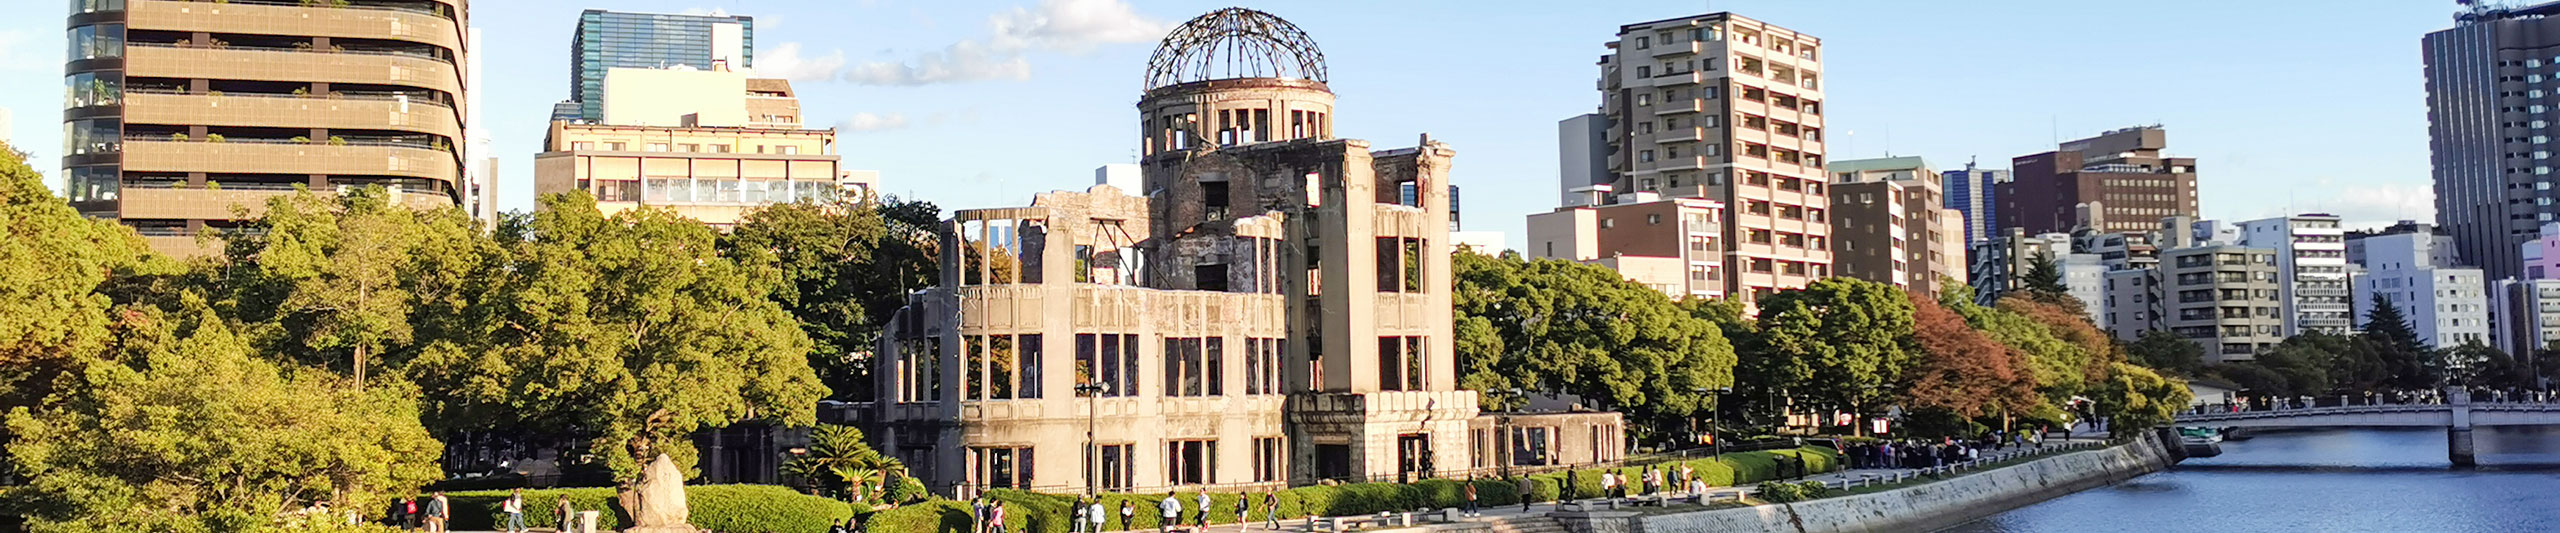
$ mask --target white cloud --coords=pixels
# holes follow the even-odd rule
[[[843,52],[838,50],[819,57],[802,57],[802,44],[794,42],[786,42],[760,53],[757,58],[755,71],[760,75],[777,77],[798,81],[828,81],[838,76],[847,61]]]
[[[2404,183],[2365,185],[2329,186],[2328,180],[2320,180],[2321,188],[2338,191],[2326,199],[2298,201],[2295,212],[2324,212],[2340,216],[2344,225],[2355,228],[2382,227],[2400,220],[2431,221],[2434,216],[2434,198],[2431,183]]]
[[[897,113],[878,114],[867,112],[862,112],[838,123],[838,128],[843,130],[860,132],[899,129],[909,126],[909,121],[903,114]]]
[[[1030,79],[1030,63],[1025,53],[1040,50],[1080,53],[1099,45],[1152,42],[1165,33],[1171,25],[1139,14],[1123,0],[1043,0],[1034,7],[1016,7],[988,17],[986,37],[961,40],[937,49],[894,60],[867,61],[848,65],[840,49],[817,58],[803,58],[800,43],[781,43],[758,59],[759,64],[798,80],[838,79],[855,84],[905,86],[982,81],[1019,81]]]

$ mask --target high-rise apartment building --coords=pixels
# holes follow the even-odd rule
[[[1944,207],[1955,210],[1963,215],[1964,227],[1963,237],[1968,246],[1987,241],[1994,236],[1998,227],[1996,187],[2013,179],[2012,171],[2001,169],[1984,169],[1969,161],[1963,169],[1945,171],[1941,177],[1945,198]]]
[[[1612,204],[1591,200],[1576,201],[1553,212],[1529,215],[1527,223],[1528,236],[1526,256],[1536,259],[1559,259],[1595,264],[1615,270],[1632,281],[1656,289],[1676,299],[1690,297],[1719,298],[1725,295],[1721,223],[1724,207],[1710,200],[1691,198],[1659,199],[1648,196]],[[1587,194],[1604,195],[1608,186],[1602,185]]]
[[[715,64],[715,70],[614,69],[608,76],[603,101],[598,103],[607,118],[601,122],[553,121],[545,138],[545,151],[535,157],[535,189],[538,194],[583,190],[595,197],[599,208],[609,213],[645,206],[661,207],[717,227],[731,227],[759,205],[807,200],[818,201],[877,192],[877,173],[842,169],[834,129],[801,129],[787,80],[754,79]]]
[[[2532,368],[2544,349],[2560,341],[2560,279],[2524,279],[2508,278],[2491,283],[2489,293],[2492,326],[2491,335],[2496,347]]]
[[[1600,61],[1602,102],[1598,114],[1608,119],[1606,165],[1617,193],[1653,193],[1668,198],[1703,198],[1725,205],[1725,293],[1748,305],[1777,290],[1797,288],[1832,274],[1832,253],[1827,245],[1829,199],[1826,193],[1821,44],[1820,39],[1728,12],[1622,25]]]
[[[2242,234],[2240,245],[2277,250],[2280,295],[2285,313],[2284,335],[2293,336],[2312,331],[2340,335],[2351,332],[2356,317],[2345,253],[2344,234],[2337,216],[2325,214],[2305,214],[2296,216],[2247,221],[2239,224]]]
[[[2517,257],[2522,268],[2520,279],[2560,279],[2560,222],[2542,224],[2538,233],[2515,247],[2518,249]]]
[[[2221,243],[2206,243],[2198,246],[2162,251],[2160,263],[2145,286],[2147,298],[2166,310],[2151,324],[2118,323],[2118,338],[2130,339],[2139,336],[2139,330],[2128,333],[2123,328],[2164,329],[2186,337],[2204,349],[2209,362],[2250,360],[2286,337],[2277,253],[2272,249]]]
[[[2437,224],[2449,231],[2462,257],[2477,264],[2491,280],[2517,277],[2523,272],[2516,245],[2533,239],[2539,226],[2560,219],[2559,191],[2554,191],[2552,152],[2560,148],[2550,141],[2560,132],[2548,93],[2560,91],[2560,54],[2560,1],[2512,9],[2499,3],[2477,2],[2457,14],[2455,27],[2426,34],[2422,43]]]
[[[2449,234],[2434,224],[2403,220],[2390,226],[2375,230],[2359,230],[2349,231],[2344,235],[2346,258],[2351,265],[2366,265],[2366,239],[2400,235],[2412,235],[2417,247],[2424,252],[2427,262],[2425,266],[2436,268],[2451,268],[2471,266],[2460,258]]]
[[[2173,216],[2198,216],[2195,160],[2161,155],[2165,145],[2165,130],[2155,125],[2113,130],[2097,136],[2063,143],[2056,150],[2012,159],[2014,177],[2008,184],[1995,184],[1997,228],[2020,228],[2031,234],[2074,231],[2084,223],[2094,224],[2091,230],[2108,234],[2150,231],[2159,218]]]
[[[2353,311],[2357,326],[2362,327],[2370,323],[2370,312],[2377,299],[2397,308],[2417,333],[2420,341],[2437,348],[2452,348],[2468,343],[2492,343],[2487,283],[2479,269],[2436,266],[2431,255],[2432,233],[2410,232],[2362,238],[2366,253],[2362,264],[2363,272],[2354,278]]]
[[[1608,140],[1608,117],[1597,114],[1583,114],[1559,122],[1559,181],[1562,205],[1574,205],[1580,191],[1595,186],[1610,186],[1616,181],[1609,168],[1608,157],[1612,148]]]
[[[1907,156],[1830,162],[1828,169],[1832,177],[1830,243],[1837,275],[1891,284],[1932,296],[1951,285],[1968,279],[1967,246],[1963,243],[1964,221],[1961,212],[1946,208],[1938,174],[1920,157]]]
[[[662,69],[677,67],[710,70],[715,62],[723,62],[737,69],[753,68],[754,28],[752,16],[718,14],[694,15],[616,12],[592,9],[582,12],[572,42],[570,69],[570,99],[554,107],[553,121],[592,122],[605,120],[603,105],[606,75],[616,68]]]
[[[1417,147],[1375,150],[1364,142],[1332,136],[1333,96],[1322,59],[1306,35],[1284,19],[1234,7],[1190,20],[1162,41],[1139,103],[1142,194],[1108,186],[1039,194],[1030,206],[957,211],[942,227],[941,284],[912,295],[886,325],[874,372],[881,395],[860,418],[883,453],[901,459],[934,491],[965,494],[992,488],[1163,492],[1211,485],[1254,490],[1332,480],[1459,477],[1505,465],[1562,465],[1619,459],[1623,423],[1610,412],[1479,416],[1477,392],[1458,387],[1452,332],[1448,179],[1454,150],[1425,136]]]
[[[70,58],[66,65],[64,176],[71,204],[89,216],[118,218],[144,235],[155,249],[183,256],[214,252],[192,239],[200,230],[237,226],[240,208],[255,216],[269,198],[290,194],[298,185],[322,192],[373,185],[388,189],[394,202],[421,207],[453,206],[460,202],[468,95],[467,5],[465,0],[348,0],[318,3],[213,3],[164,0],[76,0],[67,19]]]

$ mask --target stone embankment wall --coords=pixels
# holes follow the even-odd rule
[[[1633,516],[1625,512],[1576,517],[1558,516],[1568,529],[1577,533],[1765,532],[1770,533],[1867,533],[1932,531],[2090,488],[2099,487],[2166,468],[2178,460],[2155,433],[2147,433],[2133,442],[2103,449],[2065,454],[1946,480],[1875,493],[1783,504],[1680,513]]]

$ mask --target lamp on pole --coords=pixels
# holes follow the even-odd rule
[[[1701,387],[1693,389],[1698,393],[1704,395],[1710,395],[1713,399],[1710,404],[1710,422],[1708,434],[1716,456],[1721,456],[1721,439],[1714,434],[1720,427],[1720,415],[1721,397],[1732,392],[1730,387],[1712,389]]]
[[[1086,473],[1087,496],[1098,496],[1098,479],[1101,465],[1096,434],[1098,410],[1098,397],[1111,389],[1110,384],[1105,381],[1075,385],[1075,392],[1088,398],[1088,423],[1086,457]]]

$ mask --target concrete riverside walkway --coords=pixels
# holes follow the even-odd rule
[[[1784,482],[1821,481],[1831,487],[1838,488],[1851,481],[1859,481],[1862,487],[1871,480],[1888,480],[1916,475],[1924,469],[1859,469],[1809,475],[1800,479],[1790,477]],[[1197,531],[1201,533],[1246,532],[1301,532],[1318,531],[1311,525],[1315,518],[1301,517],[1281,520],[1279,529],[1266,528],[1265,521],[1258,520],[1247,523],[1214,524],[1204,529],[1177,527],[1172,531]],[[1481,506],[1479,516],[1459,519],[1465,521],[1485,521],[1512,518],[1544,516],[1551,512],[1560,511],[1564,503],[1543,502],[1532,504],[1526,513],[1519,504]],[[1731,501],[1755,491],[1759,483],[1709,488],[1710,501]],[[2042,450],[2053,450],[2070,443],[2103,443],[2103,437],[2087,437],[2085,432],[2073,439],[2051,438],[2043,445]],[[1672,507],[1696,505],[1684,503],[1690,494],[1684,491],[1665,491],[1659,494],[1673,495]],[[1582,498],[1570,502],[1583,504],[1585,509],[1606,508],[1604,498]],[[1116,533],[1155,533],[1157,528],[1123,530]],[[1140,513],[1153,513],[1155,508],[1140,509]],[[2032,452],[2040,449],[2031,445],[2023,449]],[[1186,496],[1186,511],[1190,511],[1190,501]],[[2005,451],[2014,451],[2022,448],[2012,447]],[[1261,516],[1257,507],[1255,517]],[[1116,516],[1110,520],[1117,522]]]

